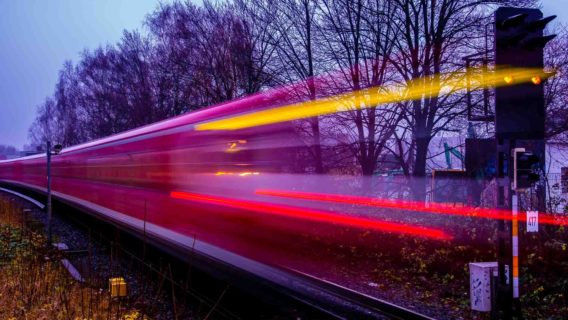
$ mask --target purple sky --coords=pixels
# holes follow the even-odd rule
[[[65,60],[69,59],[75,62],[79,59],[81,51],[85,48],[94,48],[101,44],[113,44],[120,39],[123,29],[131,29],[140,28],[144,17],[158,6],[160,0],[0,0],[0,144],[8,144],[21,148],[27,141],[28,128],[34,120],[36,107],[53,92],[58,72]],[[556,14],[563,23],[568,23],[568,0],[543,0],[544,15]]]

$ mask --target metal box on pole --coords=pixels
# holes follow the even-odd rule
[[[479,262],[469,263],[470,277],[470,293],[471,309],[476,311],[489,312],[492,308],[492,285],[491,281],[494,272],[497,272],[498,267],[498,263],[496,262]]]

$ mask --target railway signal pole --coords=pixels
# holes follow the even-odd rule
[[[518,180],[519,175],[523,176],[524,172],[517,172],[517,161],[526,154],[531,154],[530,161],[537,160],[535,164],[542,170],[544,166],[545,145],[544,140],[545,129],[544,124],[545,117],[543,80],[540,76],[543,70],[543,54],[546,43],[554,38],[554,35],[544,36],[543,29],[555,16],[544,18],[540,10],[523,8],[501,7],[495,11],[495,62],[496,68],[506,67],[531,69],[536,71],[529,84],[515,84],[514,77],[505,77],[504,81],[511,85],[495,89],[495,124],[497,147],[498,207],[511,210],[512,219],[510,224],[501,219],[498,224],[498,270],[496,315],[508,319],[515,317],[521,318],[519,291],[518,223],[517,216],[519,209],[519,183],[529,188],[535,176],[527,176],[529,181]],[[538,192],[543,193],[544,189],[540,188]]]
[[[48,225],[48,246],[52,246],[52,206],[51,183],[51,142],[47,140],[47,147],[46,151],[47,159],[47,202],[46,209],[47,207]]]
[[[46,207],[48,219],[47,234],[48,232],[48,246],[52,246],[52,196],[51,183],[52,179],[51,170],[51,159],[52,155],[57,155],[62,150],[62,146],[58,144],[55,145],[52,151],[51,141],[47,141],[46,145],[47,149],[46,153],[47,159],[47,203]]]

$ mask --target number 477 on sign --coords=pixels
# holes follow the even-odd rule
[[[526,218],[527,224],[527,232],[538,232],[538,211],[527,211],[527,220]]]

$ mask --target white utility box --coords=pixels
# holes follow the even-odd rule
[[[493,273],[498,271],[498,262],[475,262],[473,263],[469,263],[470,277],[470,293],[471,309],[473,310],[486,312],[491,311],[491,278]]]

